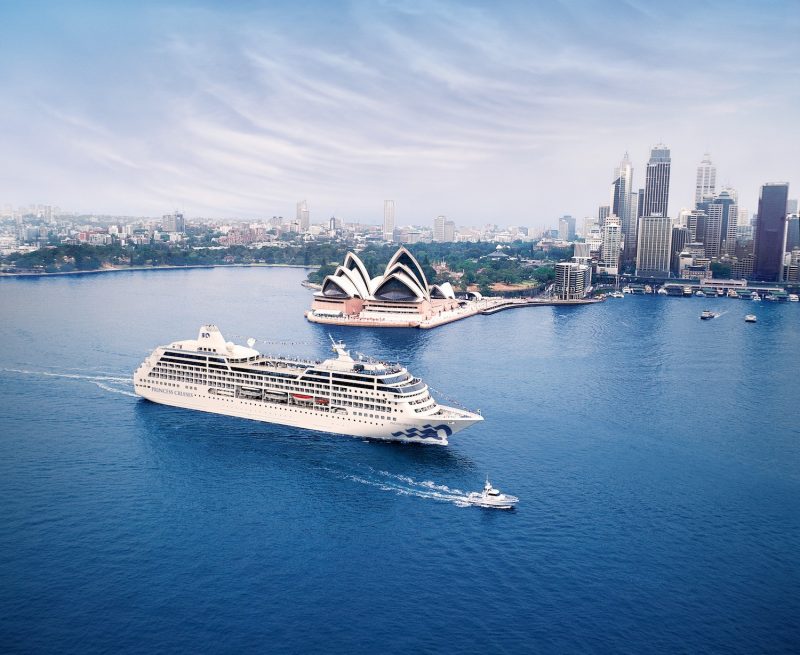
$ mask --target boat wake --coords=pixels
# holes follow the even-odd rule
[[[76,380],[85,381],[93,384],[104,391],[123,395],[136,398],[136,394],[119,387],[123,386],[132,387],[133,383],[132,378],[104,375],[85,375],[73,373],[58,373],[46,371],[39,371],[23,369],[3,368],[0,371],[9,373]]]
[[[384,471],[372,469],[366,474],[351,473],[325,468],[325,470],[341,478],[380,489],[389,492],[404,496],[412,496],[425,499],[451,503],[459,507],[468,507],[465,491],[439,484],[429,480],[419,481],[407,476],[394,474]]]

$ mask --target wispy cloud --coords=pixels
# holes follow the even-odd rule
[[[797,124],[799,91],[792,81],[800,71],[800,11],[793,1],[757,7],[735,2],[661,3],[477,3],[389,1],[292,6],[144,5],[113,9],[99,4],[57,6],[37,17],[44,46],[20,64],[1,50],[0,81],[12,101],[0,107],[5,155],[0,162],[0,202],[50,201],[69,207],[129,213],[158,213],[178,204],[189,213],[255,217],[290,212],[297,198],[308,198],[317,219],[335,210],[359,220],[377,220],[385,196],[398,200],[399,221],[421,221],[445,212],[460,222],[547,223],[560,213],[588,214],[605,201],[611,170],[623,151],[629,150],[640,172],[650,144],[663,138],[674,150],[672,207],[690,202],[695,161],[710,147],[723,176],[736,180],[743,198],[752,205],[760,183],[775,177],[799,181],[797,158],[788,137]],[[21,11],[9,17],[10,28],[38,25]],[[0,48],[15,48],[14,38]]]

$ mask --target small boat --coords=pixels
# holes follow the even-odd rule
[[[504,494],[492,486],[487,476],[483,491],[470,493],[465,499],[469,504],[485,508],[506,509],[511,509],[519,502],[518,498],[510,495]]]
[[[666,295],[668,294],[667,290],[663,287],[661,287],[657,290],[657,294],[660,295]]]
[[[735,289],[729,289],[727,292],[727,297],[732,298],[737,298],[739,297]]]
[[[618,291],[615,291],[609,295],[612,298],[624,298],[624,294],[622,292]]]
[[[709,310],[705,310],[701,313],[700,318],[702,320],[707,320],[712,319],[716,317],[715,313]]]
[[[788,301],[791,302],[800,302],[800,296],[797,294],[789,294],[788,297]]]
[[[698,297],[704,297],[707,295],[701,290],[697,290],[694,295]]]
[[[756,301],[761,301],[762,299],[760,295],[756,292],[754,290],[751,295],[751,300]]]
[[[692,287],[687,285],[683,287],[683,295],[686,296],[691,296],[692,294]]]
[[[628,286],[624,286],[626,287],[623,287],[622,292],[624,294],[629,294],[633,293],[633,291],[632,287]]]
[[[752,323],[758,322],[757,321],[757,319],[756,315],[750,314],[749,314],[744,317],[745,322]]]

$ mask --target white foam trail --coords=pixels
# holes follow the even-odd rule
[[[391,480],[372,479],[361,475],[348,473],[324,467],[319,467],[338,477],[400,495],[452,503],[460,507],[467,507],[466,496],[462,491],[450,488],[444,485],[438,485],[431,481],[419,482],[407,476],[392,474],[386,471],[380,471],[367,467],[374,473],[381,475]]]
[[[464,495],[458,495],[432,490],[428,491],[418,488],[404,486],[392,483],[373,480],[356,475],[345,474],[341,476],[349,480],[362,484],[375,487],[384,491],[392,492],[398,495],[409,496],[452,503],[464,507],[469,506],[465,499]]]
[[[432,481],[425,481],[419,482],[407,476],[393,474],[387,471],[380,470],[375,472],[381,475],[404,482],[407,484],[412,486],[441,491],[446,493],[464,496],[465,492],[456,488],[450,488],[445,485],[439,485]]]
[[[61,373],[56,373],[44,371],[37,371],[22,369],[3,368],[2,371],[27,375],[35,375],[49,377],[87,381],[106,391],[135,398],[139,396],[129,391],[119,389],[112,385],[125,385],[132,386],[132,379],[128,378],[113,376],[95,376]]]
[[[132,379],[127,377],[105,376],[93,376],[74,374],[60,373],[56,373],[44,371],[37,371],[22,369],[3,368],[2,371],[29,375],[38,375],[52,377],[93,381],[108,381],[117,383],[132,384]]]
[[[136,394],[109,386],[101,382],[93,381],[93,384],[106,391],[123,395],[135,398],[139,397]]]

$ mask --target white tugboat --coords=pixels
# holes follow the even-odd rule
[[[498,489],[494,488],[490,482],[487,476],[483,491],[470,493],[465,499],[469,504],[485,508],[506,509],[511,509],[520,501],[517,497],[501,493]]]

